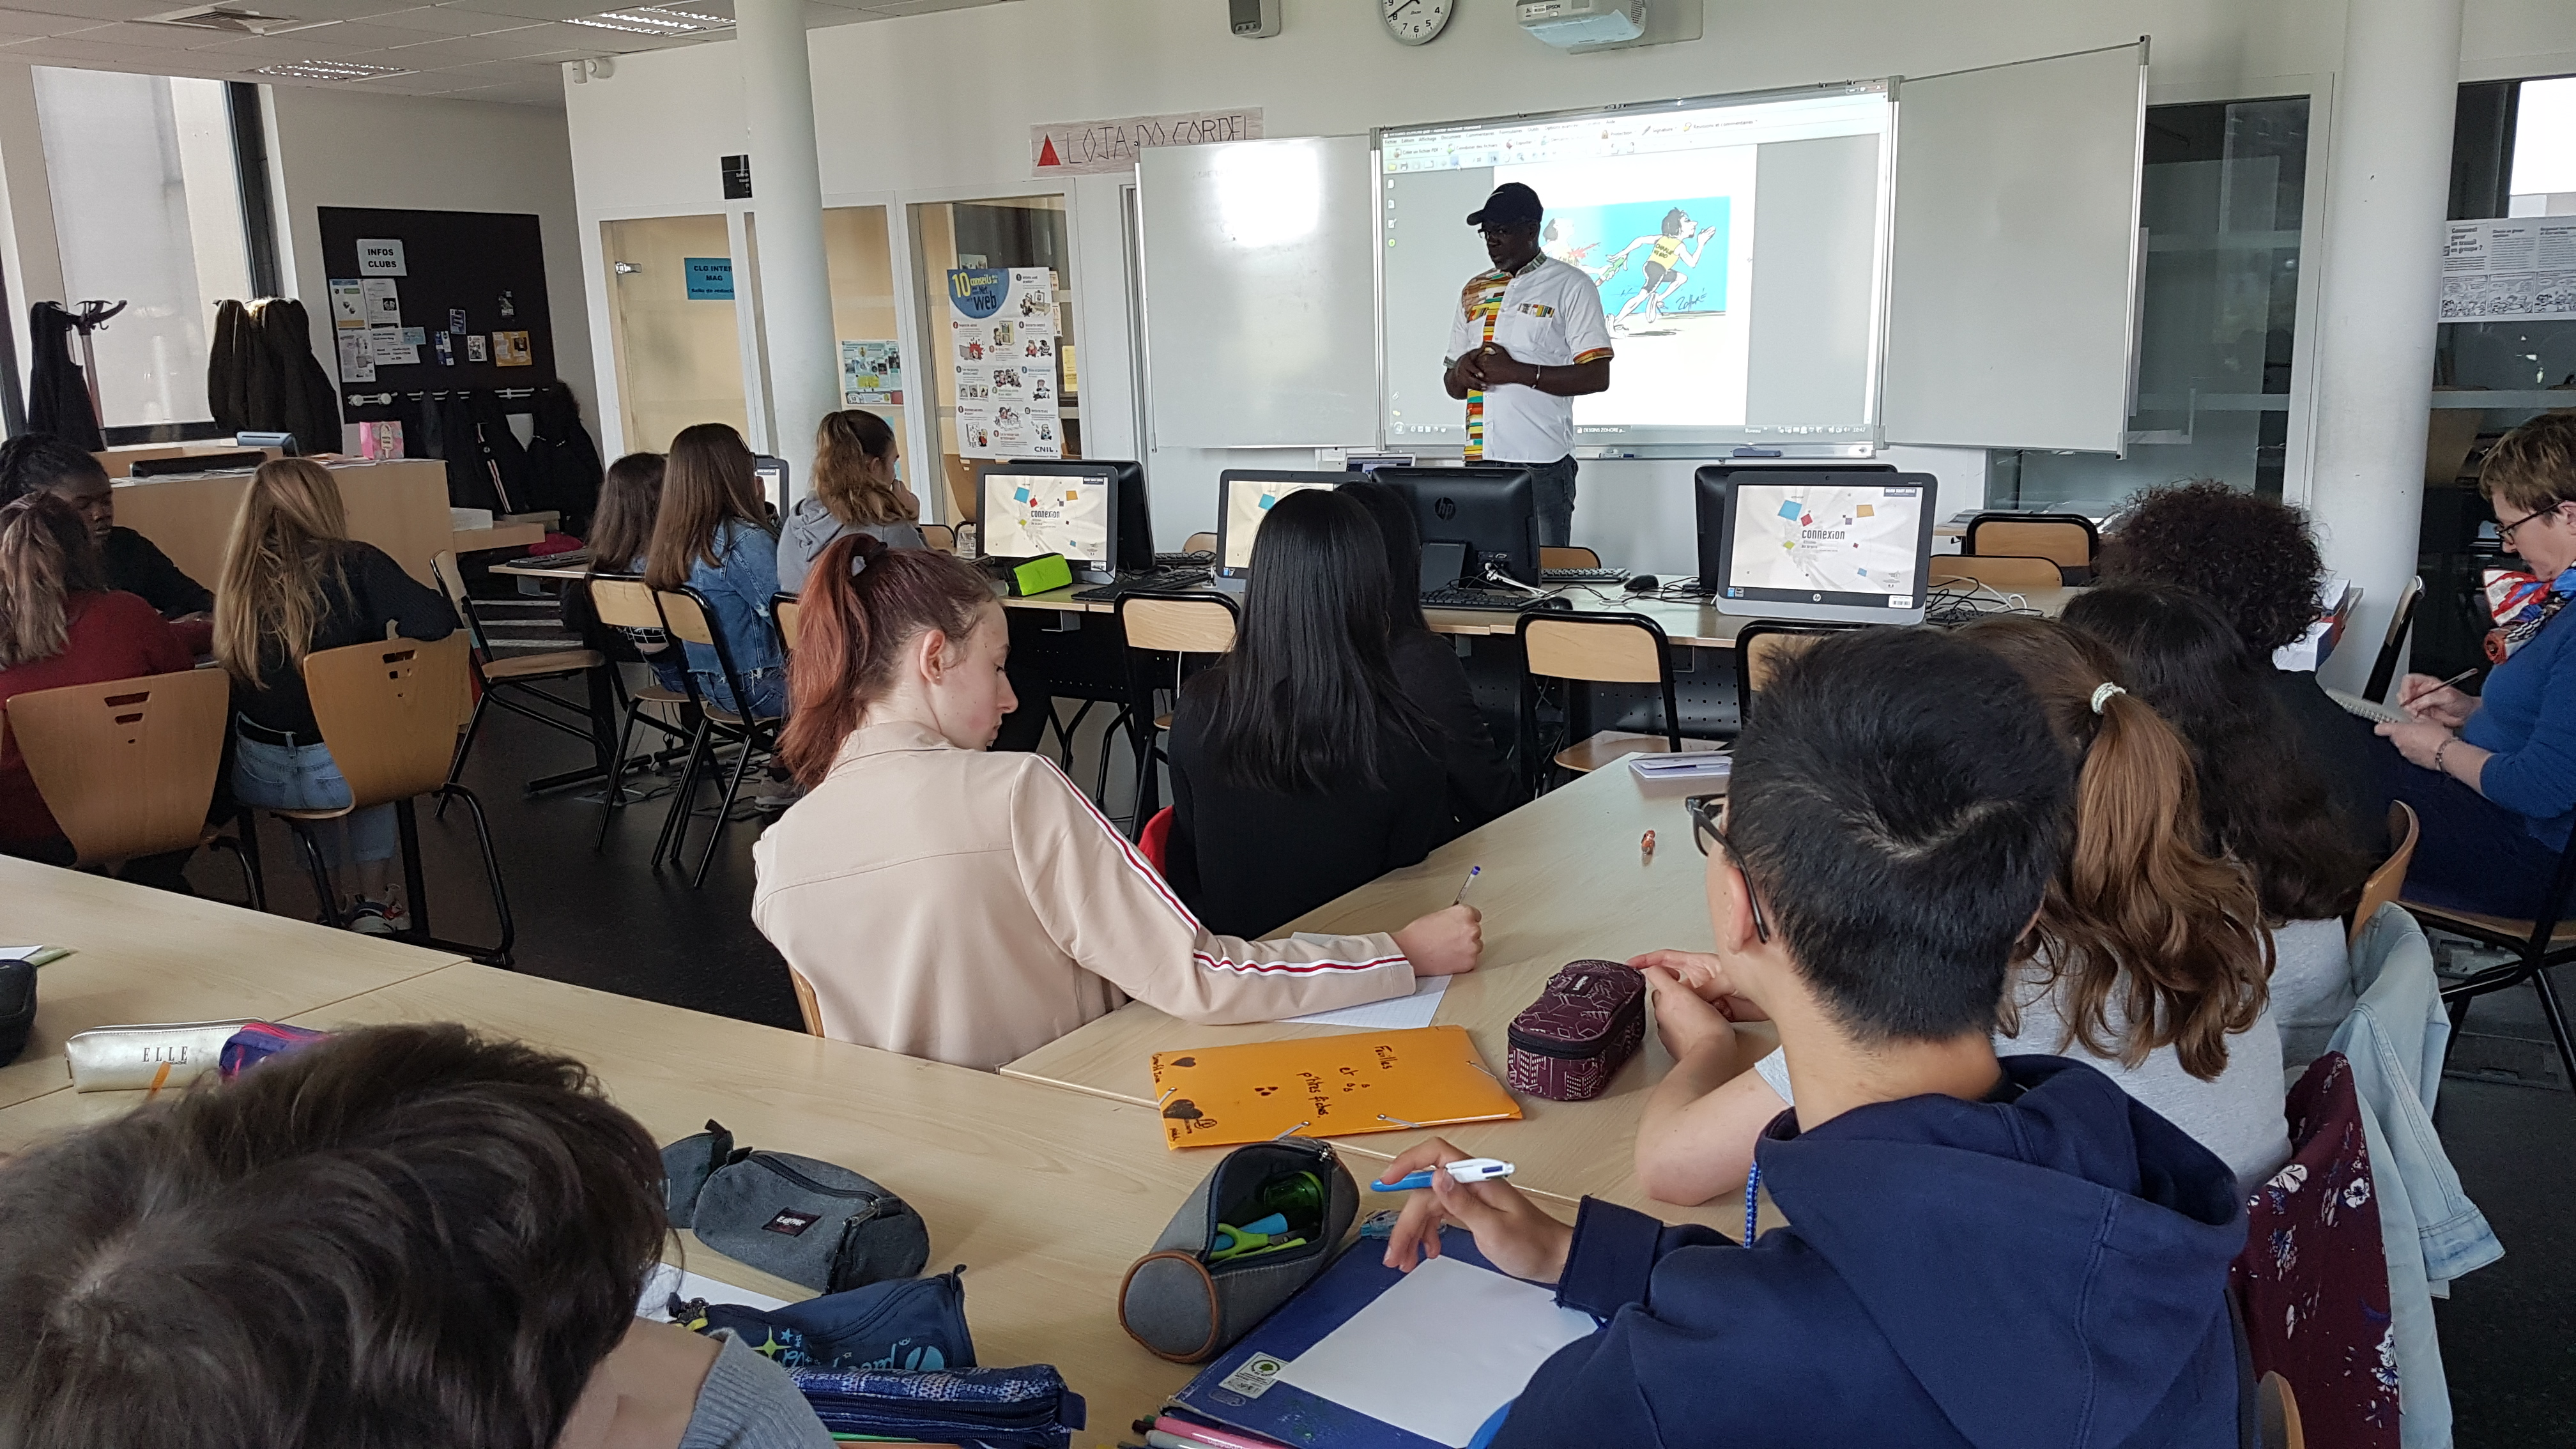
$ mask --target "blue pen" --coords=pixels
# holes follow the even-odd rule
[[[1481,872],[1481,864],[1472,866],[1453,902],[1453,908],[1463,903],[1468,892],[1475,883]]]
[[[1473,1158],[1447,1164],[1446,1169],[1454,1182],[1465,1183],[1502,1179],[1512,1176],[1517,1169],[1511,1163],[1489,1158]],[[1431,1170],[1425,1169],[1393,1182],[1377,1181],[1370,1185],[1378,1191],[1388,1192],[1428,1189],[1432,1182]]]

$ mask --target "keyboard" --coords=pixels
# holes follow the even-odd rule
[[[1445,608],[1518,613],[1534,609],[1572,610],[1571,602],[1554,595],[1530,595],[1504,591],[1488,591],[1453,587],[1424,591],[1420,596],[1420,603],[1425,609]]]
[[[1215,561],[1213,553],[1203,550],[1196,552],[1158,553],[1153,557],[1156,569],[1174,569],[1211,566]]]
[[[1613,568],[1553,568],[1543,570],[1543,583],[1594,584],[1622,583],[1630,576],[1627,570]]]
[[[1206,568],[1170,568],[1119,578],[1109,583],[1077,591],[1071,595],[1072,600],[1080,602],[1112,602],[1130,593],[1152,593],[1185,591],[1208,584],[1212,576]]]

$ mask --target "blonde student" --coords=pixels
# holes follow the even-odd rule
[[[2244,868],[2206,853],[2189,748],[2153,709],[2125,689],[2109,647],[2050,620],[1985,620],[1956,632],[2014,667],[2043,705],[2050,734],[2076,769],[2077,789],[2063,826],[2067,846],[2022,946],[1993,1031],[1997,1051],[2069,1057],[2090,1064],[2217,1154],[2249,1190],[2288,1160],[2281,1044],[2265,990],[2273,959],[2257,887]],[[1791,1073],[1780,1051],[1758,1060],[1734,1024],[1762,1015],[1736,992],[1725,962],[1715,955],[1661,950],[1634,959],[1653,984],[1658,1027],[1677,1064],[1646,1102],[1634,1153],[1641,1184],[1661,1201],[1698,1202],[1742,1187],[1757,1135],[1791,1100]]]
[[[1212,933],[1047,758],[986,749],[1016,701],[1007,678],[1008,629],[986,583],[967,563],[925,549],[890,551],[874,536],[837,538],[818,557],[806,584],[782,756],[809,793],[758,841],[753,921],[811,988],[825,1035],[976,1068],[996,1068],[1136,998],[1196,1023],[1257,1022],[1408,994],[1416,977],[1473,970],[1482,944],[1475,908],[1455,905],[1387,933],[1250,941]]]

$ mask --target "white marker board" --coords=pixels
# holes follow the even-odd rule
[[[2137,273],[2143,260],[2137,219],[2141,179],[2146,47],[2138,45],[1903,82],[1899,90],[1894,224],[1882,409],[1883,436],[1891,444],[2121,451],[2128,421]]]
[[[1137,159],[1150,439],[1156,448],[1301,447],[1369,443],[1377,437],[1376,300],[1372,258],[1375,231],[1370,143],[1365,136],[1252,141],[1146,150]]]

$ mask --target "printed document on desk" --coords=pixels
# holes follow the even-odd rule
[[[1373,1030],[1396,1030],[1426,1028],[1432,1024],[1450,977],[1418,978],[1413,993],[1359,1006],[1315,1013],[1285,1019],[1292,1023],[1349,1027]]]

